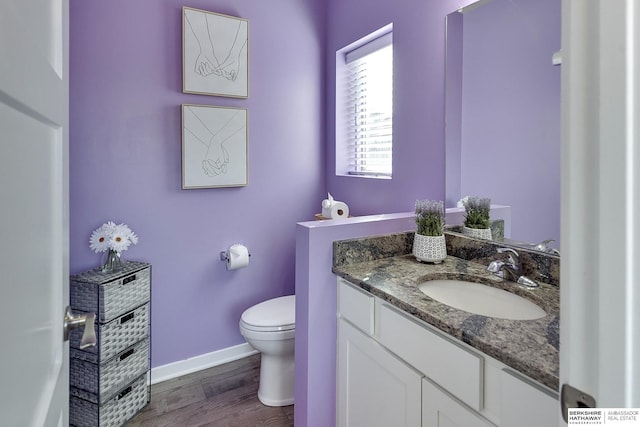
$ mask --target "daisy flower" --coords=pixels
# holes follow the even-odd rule
[[[110,244],[111,249],[117,252],[121,252],[127,250],[131,243],[131,236],[132,232],[129,227],[124,224],[120,224],[115,226],[111,235]]]
[[[109,249],[109,243],[110,237],[105,226],[104,225],[97,229],[94,230],[90,238],[90,249],[97,253],[104,252]]]

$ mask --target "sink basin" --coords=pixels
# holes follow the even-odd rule
[[[504,290],[477,283],[458,280],[432,280],[418,285],[419,289],[429,297],[449,306],[472,313],[490,317],[515,320],[532,320],[541,318],[546,315],[544,310],[529,300]]]

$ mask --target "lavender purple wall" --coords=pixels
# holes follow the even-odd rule
[[[333,241],[365,236],[415,230],[415,224],[412,212],[405,213],[378,215],[336,220],[298,223],[296,237],[296,353],[295,412],[294,416],[296,426],[315,427],[325,427],[335,425],[336,415],[336,335],[337,292],[336,277],[331,271],[333,257],[332,248]]]
[[[464,15],[464,48],[463,77],[464,93],[462,111],[462,195],[477,195],[490,197],[493,203],[512,206],[512,239],[535,242],[549,238],[560,239],[560,68],[551,64],[552,54],[560,49],[560,2],[556,0],[495,0]]]
[[[368,0],[364,9],[361,1],[328,0],[326,73],[327,89],[326,117],[327,183],[328,189],[334,197],[349,204],[352,214],[361,215],[412,210],[416,199],[421,198],[445,199],[444,97],[444,73],[445,15],[472,2],[459,0],[435,1],[411,0],[396,1],[380,0]],[[394,135],[393,180],[384,180],[354,177],[335,176],[334,158],[335,86],[335,52],[375,30],[393,21],[394,27]]]
[[[185,1],[171,0],[71,1],[70,130],[70,241],[72,274],[98,265],[100,258],[87,247],[90,233],[107,220],[127,223],[138,235],[141,242],[124,253],[124,257],[152,263],[152,363],[155,367],[245,342],[237,330],[241,311],[262,300],[294,292],[294,262],[296,222],[312,219],[324,197],[323,57],[325,14],[321,0],[209,0]],[[181,9],[184,5],[249,19],[250,96],[247,100],[182,94]],[[249,110],[249,186],[242,188],[181,190],[181,130],[180,107],[182,103],[243,107]],[[247,245],[252,255],[249,268],[229,272],[218,258],[218,252],[237,242]]]

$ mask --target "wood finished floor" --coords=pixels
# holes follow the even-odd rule
[[[260,354],[249,357],[157,384],[151,386],[151,402],[124,426],[128,427],[193,427],[208,426],[251,427],[265,426],[274,427],[288,427],[294,425],[293,418],[294,406],[278,407],[269,407],[262,404],[257,397],[259,378]]]

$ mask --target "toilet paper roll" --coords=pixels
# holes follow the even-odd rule
[[[249,258],[250,256],[247,247],[241,244],[235,244],[230,247],[228,251],[227,262],[227,270],[234,270],[242,268],[247,267],[249,263]]]
[[[328,218],[334,219],[343,218],[348,218],[349,214],[349,208],[347,204],[339,201],[335,201],[329,210],[328,214],[329,214]]]

